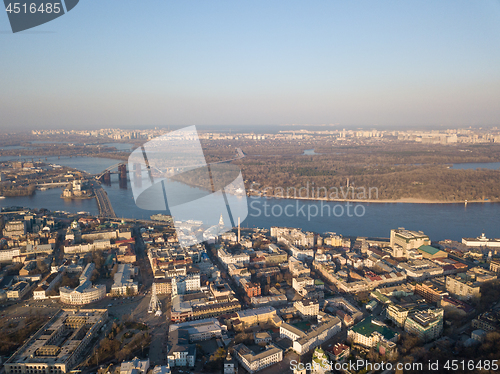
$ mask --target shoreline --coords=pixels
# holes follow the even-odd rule
[[[414,198],[403,198],[395,200],[391,199],[331,199],[321,198],[299,197],[290,196],[284,197],[271,196],[259,195],[251,195],[247,194],[248,199],[257,198],[263,198],[279,200],[302,200],[306,201],[327,202],[341,202],[364,203],[393,203],[416,204],[458,204],[463,205],[467,204],[490,203],[500,203],[500,201],[482,200],[453,201],[441,200],[434,200]]]
[[[434,200],[415,198],[401,198],[396,200],[392,199],[334,199],[320,198],[306,197],[288,196],[284,197],[276,196],[266,196],[264,193],[256,195],[249,194],[247,190],[246,196],[250,199],[255,198],[263,198],[279,200],[299,200],[321,202],[336,202],[367,203],[392,203],[415,204],[456,204],[465,205],[466,201],[464,200],[457,201],[439,200]],[[500,203],[500,201],[484,200],[479,200],[467,200],[467,205],[468,204],[491,203]],[[172,178],[175,182],[182,183],[192,188],[207,190],[206,188],[189,183],[183,182]],[[240,196],[238,195],[230,194],[233,196]]]

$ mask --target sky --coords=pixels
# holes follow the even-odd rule
[[[228,125],[235,129],[239,126],[294,124],[334,124],[341,127],[385,127],[444,126],[451,127],[500,125],[500,0],[470,1],[333,1],[256,0],[248,1],[184,0],[82,0],[73,10],[53,21],[29,30],[12,34],[6,12],[0,11],[0,129],[17,130],[56,128],[81,129],[117,127],[152,127],[200,125]]]

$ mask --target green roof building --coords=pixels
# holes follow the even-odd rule
[[[377,320],[373,316],[369,316],[351,328],[348,332],[349,339],[355,344],[359,344],[368,348],[376,346],[380,341],[395,342],[399,339],[399,334],[395,331],[389,328],[388,326]]]
[[[418,248],[418,252],[422,254],[423,257],[427,259],[446,258],[448,257],[448,253],[437,248],[427,245],[423,245]]]

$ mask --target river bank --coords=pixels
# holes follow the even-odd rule
[[[486,200],[462,200],[458,201],[438,200],[434,200],[414,198],[388,199],[330,199],[320,198],[300,197],[288,196],[284,197],[278,196],[252,195],[247,193],[248,198],[264,198],[280,200],[296,200],[317,202],[348,203],[380,203],[384,204],[391,203],[416,204],[448,204],[493,203],[500,202],[500,201]]]

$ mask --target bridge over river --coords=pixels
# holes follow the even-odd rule
[[[112,205],[106,192],[97,181],[92,183],[92,187],[95,195],[99,210],[99,215],[102,217],[111,218],[115,218],[117,217],[113,209]]]

